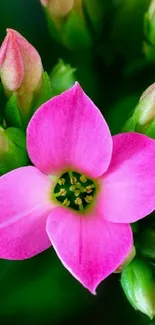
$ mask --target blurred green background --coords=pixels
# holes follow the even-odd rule
[[[155,65],[146,60],[142,51],[142,44],[144,39],[143,30],[143,16],[150,1],[144,0],[101,0],[98,5],[105,7],[105,13],[100,34],[94,41],[94,47],[88,50],[73,52],[66,49],[55,41],[53,41],[47,29],[46,19],[39,0],[0,0],[0,44],[5,36],[6,27],[16,29],[34,45],[40,54],[45,68],[49,73],[60,58],[76,68],[76,77],[86,92],[91,97],[101,110],[109,124],[112,133],[114,134],[120,131],[131,110],[135,107],[140,95],[149,85],[155,81]],[[77,324],[82,323],[96,325],[122,325],[127,324],[138,325],[154,325],[155,321],[151,321],[145,316],[133,310],[123,294],[120,284],[118,275],[113,275],[106,280],[98,287],[97,296],[93,296],[77,282],[61,264],[52,248],[47,251],[29,260],[20,262],[0,260],[0,324],[60,324]]]

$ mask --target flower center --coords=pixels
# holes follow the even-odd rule
[[[87,177],[83,174],[80,174],[76,172],[69,171],[61,175],[56,184],[54,190],[54,196],[58,202],[62,205],[70,208],[74,210],[81,211],[85,210],[92,202],[94,198],[96,191],[96,186],[92,180]]]

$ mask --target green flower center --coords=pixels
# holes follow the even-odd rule
[[[96,193],[96,186],[94,182],[83,174],[80,174],[76,172],[69,171],[61,175],[56,184],[54,189],[54,193],[53,193],[56,200],[62,205],[70,208],[77,211],[83,211],[87,209],[92,203],[95,195]]]

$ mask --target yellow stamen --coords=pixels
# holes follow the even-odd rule
[[[66,198],[63,202],[62,204],[67,207],[70,205],[70,201]]]
[[[80,189],[79,191],[78,189],[74,191],[74,194],[77,198],[79,196],[81,192],[80,193]]]
[[[85,187],[85,192],[89,194],[90,193],[92,193],[92,189],[96,186],[93,184],[91,185],[87,185],[89,186]]]
[[[59,186],[60,185],[64,185],[65,183],[65,179],[64,178],[60,178],[58,181]]]
[[[70,179],[70,181],[72,185],[76,183],[77,181],[76,177],[73,176],[73,172],[71,171],[68,172]]]
[[[79,207],[80,212],[81,211],[84,210],[82,202],[82,200],[79,196],[78,199],[77,197],[75,201],[74,201],[76,205],[80,206]]]
[[[76,201],[74,201],[76,205],[81,205],[82,203],[82,199],[79,197],[74,200]]]
[[[83,193],[85,192],[85,189],[82,185],[80,188],[80,192]]]
[[[80,184],[82,183],[78,182],[76,184],[76,188],[80,189],[82,185]]]
[[[54,194],[56,196],[54,197],[65,196],[66,194],[67,193],[65,189],[61,188],[59,192]]]
[[[93,197],[90,195],[88,195],[85,197],[85,201],[88,203],[90,203],[92,201]]]
[[[69,190],[72,192],[74,192],[76,188],[75,185],[73,185],[69,187]]]
[[[72,183],[70,184],[75,184],[77,181],[76,177],[71,177],[70,181]]]
[[[85,175],[81,175],[80,177],[80,181],[83,183],[87,182],[87,177]]]

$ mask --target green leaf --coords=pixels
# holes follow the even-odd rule
[[[26,166],[28,164],[29,158],[28,160],[28,155],[26,149],[26,138],[25,134],[22,130],[12,127],[5,130],[1,128],[0,129],[0,175],[2,175],[14,169],[18,168],[22,166]]]
[[[46,73],[48,72],[44,72],[42,78],[42,86],[33,104],[33,114],[44,102],[48,101],[51,97],[53,97],[52,87],[50,78],[48,74]]]
[[[61,36],[63,44],[64,44],[71,49],[76,51],[83,50],[92,46],[93,44],[91,36],[88,28],[85,21],[76,11],[72,10],[68,16],[67,20],[63,26],[61,30]]]
[[[9,99],[6,105],[4,113],[5,118],[7,126],[20,127],[22,127],[22,122],[19,111],[18,102],[16,94],[14,93]]]

